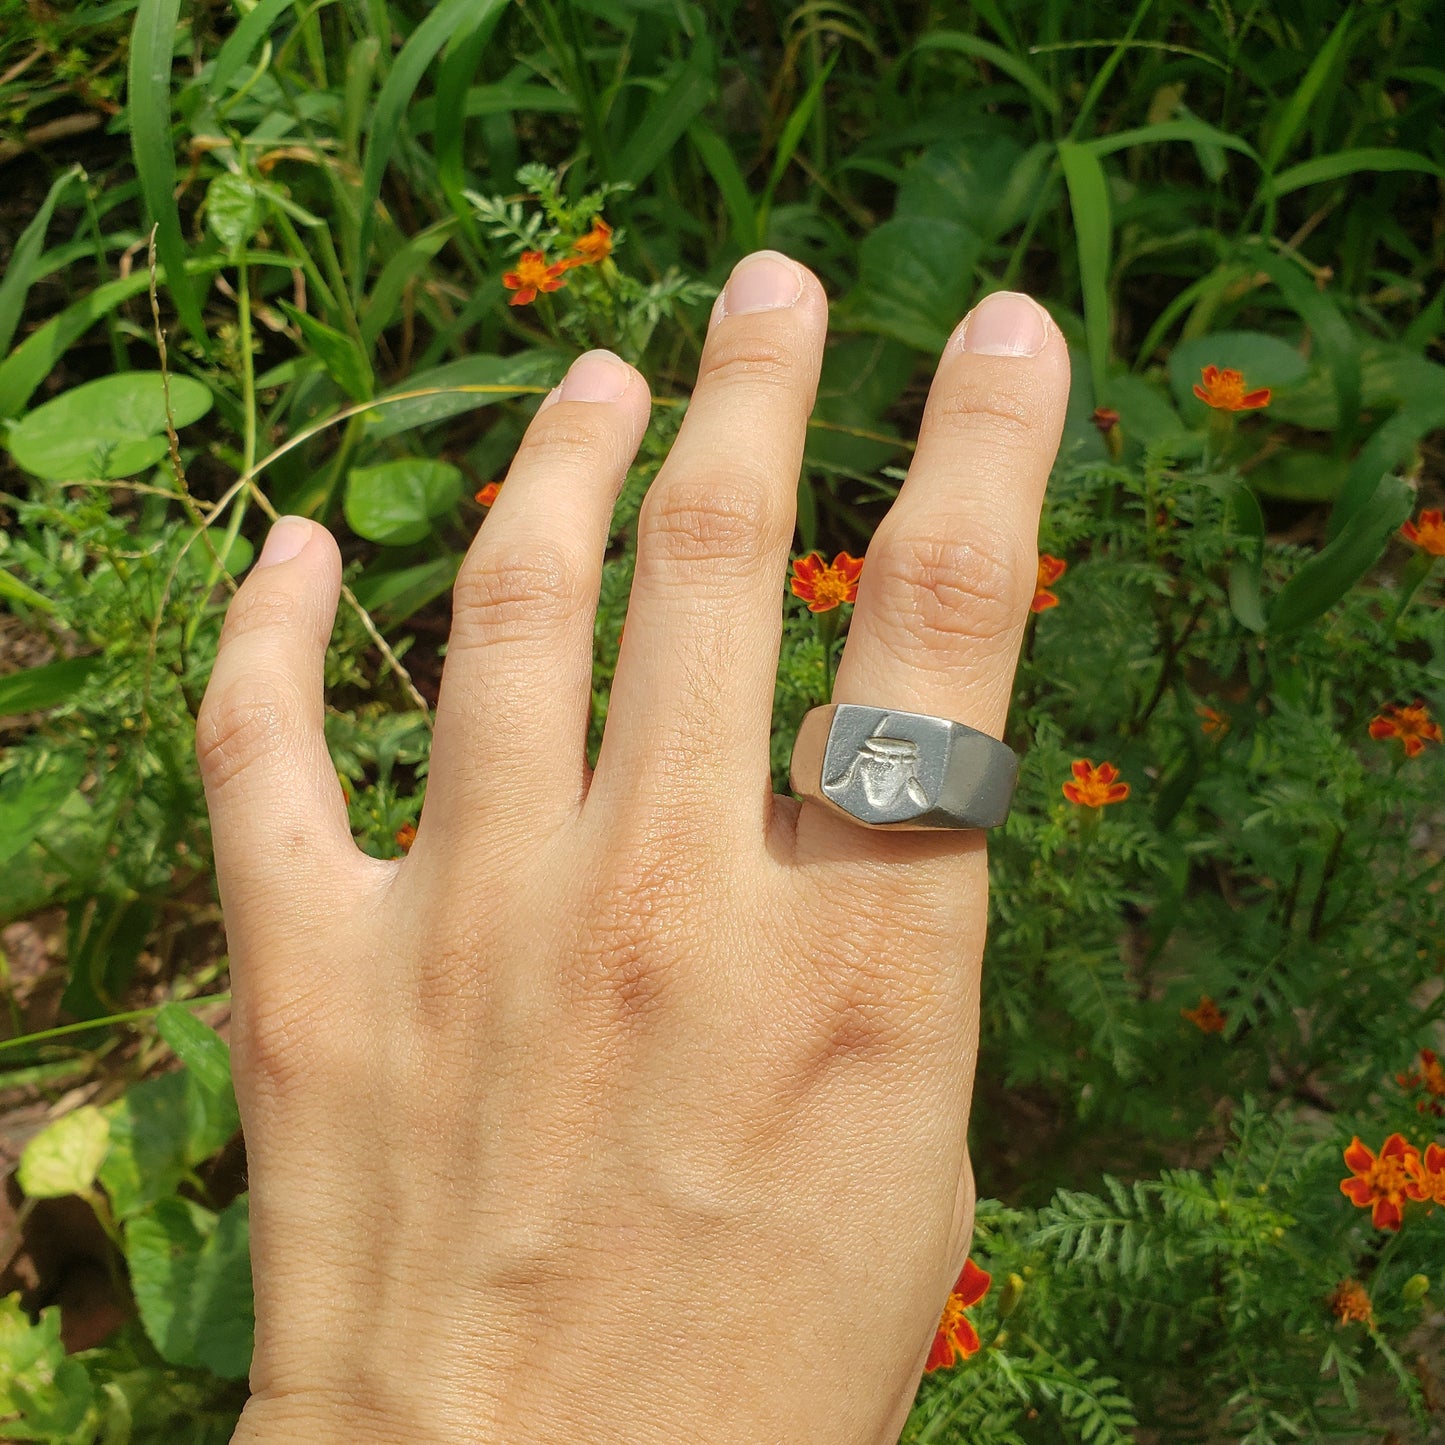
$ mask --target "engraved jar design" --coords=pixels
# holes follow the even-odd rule
[[[905,795],[918,808],[927,807],[929,800],[925,789],[918,776],[919,746],[914,740],[874,736],[864,741],[843,775],[826,785],[846,790],[860,780],[867,803],[874,809],[885,810],[895,807]]]

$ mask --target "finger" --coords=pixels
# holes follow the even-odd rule
[[[454,590],[452,626],[439,700],[426,799],[414,853],[424,850],[432,827],[450,843],[485,817],[495,823],[525,819],[529,828],[546,831],[575,813],[587,786],[586,739],[591,706],[593,629],[613,505],[649,420],[649,390],[639,373],[608,351],[592,351],[579,358],[533,418],[495,502],[459,571]]]
[[[634,580],[602,746],[587,805],[608,810],[665,789],[672,807],[691,801],[711,816],[719,809],[765,814],[771,798],[768,764],[772,703],[781,635],[781,596],[808,416],[815,396],[827,323],[827,298],[813,274],[776,252],[759,252],[739,262],[715,308],[695,387],[682,428],[640,511]]]
[[[1069,363],[1064,340],[1041,306],[1018,293],[997,293],[980,303],[950,340],[932,385],[913,463],[898,497],[868,546],[846,646],[839,665],[833,699],[948,717],[999,738],[1003,732],[1018,653],[1036,586],[1038,525],[1047,479],[1057,451],[1069,386]],[[848,830],[855,846],[865,832],[814,804],[802,807],[799,829]]]
[[[369,861],[352,842],[343,792],[324,737],[324,660],[339,597],[342,564],[337,544],[326,529],[302,517],[282,517],[272,528],[257,562],[231,602],[224,621],[214,667],[197,717],[196,750],[211,820],[218,882],[233,954],[238,950],[240,936],[277,919],[293,921],[310,907],[334,908],[337,890],[362,878]]]

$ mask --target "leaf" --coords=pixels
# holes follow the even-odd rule
[[[1242,626],[1256,633],[1265,632],[1266,624],[1261,597],[1263,556],[1266,528],[1262,509],[1250,487],[1240,484],[1230,493],[1228,515],[1232,525],[1244,540],[1244,547],[1231,565],[1228,588],[1231,611]]]
[[[234,252],[250,240],[261,224],[262,208],[256,187],[243,177],[229,173],[223,173],[212,180],[207,190],[205,206],[207,227],[228,252]]]
[[[232,1081],[229,1047],[216,1031],[197,1018],[188,1008],[176,1003],[166,1003],[155,1016],[158,1032],[179,1058],[200,1087],[215,1095],[225,1095],[231,1091]]]
[[[76,179],[85,173],[77,164],[64,172],[53,181],[44,200],[16,242],[0,281],[0,356],[8,350],[22,315],[26,298],[38,272],[37,264],[43,251],[46,234],[57,204]]]
[[[914,48],[913,54],[936,50],[948,50],[962,53],[981,60],[1006,74],[1017,83],[1050,115],[1058,115],[1062,106],[1059,99],[1036,70],[1025,61],[999,46],[970,34],[955,30],[934,30],[922,37]],[[909,56],[904,55],[899,62],[899,68]]]
[[[461,498],[461,471],[448,463],[412,458],[403,458],[369,467],[351,469],[347,477],[343,509],[349,526],[360,536],[383,545],[404,546],[421,541],[430,534],[432,520],[448,511]]]
[[[199,305],[184,264],[186,252],[176,200],[175,147],[171,130],[171,71],[179,20],[180,0],[140,0],[131,34],[127,90],[128,125],[133,160],[148,215],[156,224],[157,261],[166,268],[166,286],[174,300],[182,323],[203,350],[210,350]]]
[[[716,47],[708,36],[701,32],[695,36],[687,58],[666,74],[649,83],[659,93],[616,160],[613,168],[615,179],[636,185],[648,177],[671,151],[688,127],[712,101],[716,86]]]
[[[704,121],[698,120],[688,127],[687,135],[707,169],[728,211],[733,246],[741,253],[761,245],[758,210],[730,144]]]
[[[1088,142],[1088,149],[1100,158],[1139,145],[1156,145],[1164,142],[1183,141],[1198,147],[1215,147],[1237,151],[1260,165],[1260,157],[1253,147],[1239,137],[1195,118],[1164,121],[1113,133]]]
[[[918,350],[937,355],[941,351],[974,289],[973,270],[983,251],[984,239],[974,230],[954,221],[940,219],[923,226],[912,220],[892,218],[865,235],[859,248],[859,284],[846,300],[848,322],[857,328],[897,338]]]
[[[371,120],[364,163],[359,207],[360,225],[356,262],[358,271],[368,255],[382,180],[391,154],[399,138],[405,112],[425,72],[438,51],[462,28],[473,29],[506,4],[506,0],[440,0],[411,34],[397,56],[378,97]]]
[[[1215,333],[1182,341],[1175,347],[1168,360],[1169,380],[1177,403],[1186,419],[1198,419],[1209,412],[1207,406],[1193,395],[1193,386],[1200,382],[1203,368],[1212,365],[1241,372],[1249,389],[1260,387],[1283,388],[1301,380],[1307,375],[1308,365],[1295,346],[1265,333],[1239,331]]]
[[[1364,576],[1380,556],[1392,535],[1411,513],[1415,495],[1412,488],[1396,476],[1382,476],[1369,500],[1361,507],[1348,525],[1313,558],[1303,564],[1276,596],[1268,614],[1268,632],[1275,636],[1295,630],[1320,616]]]
[[[0,567],[0,598],[4,598],[49,615],[54,615],[58,609],[52,601]]]
[[[100,660],[96,655],[61,660],[0,677],[0,718],[49,710],[73,698]]]
[[[0,775],[0,864],[4,864],[27,848],[74,793],[88,769],[88,762],[83,752],[60,754],[39,752]]]
[[[255,48],[274,26],[281,15],[294,4],[294,0],[260,0],[255,8],[242,17],[220,50],[208,81],[208,90],[213,98],[220,99],[233,75],[246,61]]]
[[[132,1285],[143,1326],[159,1353],[171,1364],[207,1369],[224,1379],[241,1379],[248,1373],[253,1352],[254,1308],[249,1252],[249,1197],[243,1194],[218,1216],[192,1202],[174,1197],[161,1199],[154,1208],[125,1222],[126,1253]]]
[[[1356,148],[1320,156],[1292,167],[1276,176],[1271,183],[1274,194],[1278,196],[1312,185],[1338,179],[1364,171],[1379,172],[1418,171],[1445,178],[1445,168],[1425,156],[1407,150],[1380,148]]]
[[[188,1172],[223,1147],[240,1127],[233,1097],[210,1094],[184,1069],[136,1084],[103,1110],[111,1124],[111,1148],[98,1174],[118,1219],[126,1219],[173,1192]]]
[[[452,216],[415,235],[389,259],[372,289],[360,319],[361,341],[365,347],[372,348],[384,329],[395,321],[407,285],[448,242],[457,228],[458,220]]]
[[[1059,142],[1058,153],[1068,191],[1073,218],[1084,307],[1085,336],[1096,400],[1101,405],[1107,400],[1107,368],[1110,346],[1109,278],[1112,242],[1112,218],[1107,182],[1095,149],[1069,141]]]
[[[373,440],[389,437],[463,413],[504,401],[539,385],[548,385],[563,373],[568,359],[560,353],[533,350],[509,356],[475,355],[418,373],[377,400],[418,391],[437,391],[436,395],[409,397],[376,407],[366,413],[367,437]],[[496,387],[497,391],[468,391],[461,388]]]
[[[380,613],[391,626],[402,622],[453,586],[462,559],[459,553],[448,553],[431,561],[392,571],[372,571],[353,585],[353,591],[360,605],[373,614]]]
[[[21,1189],[32,1199],[61,1197],[87,1193],[92,1187],[110,1145],[110,1123],[100,1109],[92,1105],[84,1105],[59,1118],[30,1139],[20,1157],[17,1176]]]
[[[277,301],[278,305],[298,327],[307,346],[342,390],[355,401],[369,401],[374,390],[374,377],[369,359],[353,338],[284,301]]]
[[[1335,65],[1354,18],[1354,7],[1348,7],[1325,42],[1316,53],[1299,85],[1279,114],[1264,153],[1263,165],[1266,172],[1273,174],[1303,126],[1326,79]]]
[[[71,389],[27,414],[10,432],[8,447],[17,464],[31,474],[53,481],[131,477],[157,463],[167,452],[164,378],[160,372],[131,372],[103,377]],[[207,386],[189,377],[171,376],[169,390],[174,423],[178,429],[198,419],[210,409],[212,398]]]
[[[483,251],[475,221],[464,194],[467,181],[464,151],[467,121],[472,116],[470,87],[502,12],[500,6],[483,12],[468,25],[463,25],[449,42],[438,79],[435,102],[430,108],[433,119],[437,178],[453,214],[474,246]],[[480,100],[496,103],[508,87],[477,87]],[[526,100],[513,104],[511,95],[505,94],[498,107],[501,113],[528,107]],[[413,116],[414,129],[422,130],[421,105],[416,106]],[[526,88],[540,93],[539,98],[556,94],[536,86]]]
[[[93,1403],[94,1393],[87,1371],[77,1359],[67,1358],[61,1336],[61,1310],[55,1305],[41,1311],[38,1323],[32,1324],[21,1307],[18,1292],[0,1300],[0,1398],[0,1438],[69,1442],[81,1427]]]

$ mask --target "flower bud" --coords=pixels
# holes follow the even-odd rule
[[[1401,1297],[1407,1305],[1420,1306],[1429,1290],[1431,1281],[1428,1276],[1422,1273],[1417,1273],[1408,1279],[1401,1288]]]
[[[1017,1273],[1010,1273],[1000,1294],[998,1304],[999,1320],[1006,1320],[1017,1308],[1025,1289],[1025,1280]]]

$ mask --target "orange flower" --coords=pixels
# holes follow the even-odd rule
[[[831,564],[825,563],[820,555],[815,552],[793,561],[793,575],[789,583],[793,594],[809,602],[809,611],[815,613],[830,610],[842,603],[853,603],[856,599],[859,578],[864,561],[845,552],[838,553]]]
[[[1075,782],[1062,784],[1062,791],[1068,800],[1078,805],[1095,808],[1122,801],[1129,796],[1130,784],[1115,781],[1119,775],[1118,769],[1109,762],[1101,763],[1096,769],[1088,758],[1074,761],[1071,768]]]
[[[1370,1325],[1374,1324],[1372,1306],[1369,1294],[1361,1283],[1353,1279],[1347,1279],[1340,1282],[1327,1300],[1330,1310],[1343,1322],[1357,1321]]]
[[[1031,604],[1031,611],[1037,613],[1058,605],[1059,599],[1049,588],[1064,574],[1068,566],[1066,561],[1044,553],[1039,556],[1036,586],[1036,592]]]
[[[963,1312],[983,1299],[991,1286],[991,1275],[968,1258],[947,1302],[925,1366],[925,1372],[950,1366],[979,1352],[982,1343],[976,1329]]]
[[[1380,740],[1399,737],[1407,757],[1415,757],[1424,751],[1427,742],[1442,743],[1442,732],[1439,724],[1432,721],[1423,700],[1418,699],[1410,706],[1387,705],[1383,713],[1370,722],[1368,730],[1371,737]]]
[[[1207,735],[1216,735],[1225,733],[1229,730],[1230,724],[1228,717],[1212,707],[1205,705],[1198,705],[1195,712],[1203,719],[1201,723],[1201,731]]]
[[[1372,1207],[1372,1223],[1375,1228],[1394,1231],[1399,1229],[1402,1221],[1402,1208],[1411,1185],[1412,1160],[1418,1166],[1418,1152],[1398,1133],[1392,1133],[1385,1141],[1377,1157],[1355,1136],[1342,1155],[1353,1177],[1340,1182],[1340,1190],[1360,1208]]]
[[[1226,1016],[1208,995],[1204,993],[1195,1009],[1181,1009],[1181,1015],[1195,1024],[1202,1033],[1223,1033],[1226,1026]]]
[[[1411,1092],[1422,1089],[1430,1097],[1420,1099],[1416,1106],[1419,1113],[1431,1113],[1437,1117],[1445,1116],[1445,1107],[1439,1100],[1445,1100],[1445,1069],[1432,1049],[1422,1048],[1419,1052],[1421,1067],[1419,1071],[1412,1070],[1396,1074],[1396,1080],[1402,1089]]]
[[[1439,508],[1421,511],[1417,522],[1406,521],[1401,530],[1404,537],[1425,552],[1434,556],[1445,556],[1445,512]]]
[[[491,507],[495,502],[503,483],[494,481],[487,484],[475,494],[475,500],[480,504],[486,507]]]
[[[1105,435],[1120,423],[1120,414],[1114,409],[1102,406],[1095,409],[1091,418],[1092,423],[1101,433]]]
[[[1237,371],[1209,365],[1202,369],[1202,385],[1194,384],[1193,394],[1212,408],[1230,412],[1259,409],[1268,405],[1271,395],[1269,387],[1246,392],[1243,375]]]
[[[395,842],[405,851],[409,851],[415,841],[417,829],[412,822],[405,822],[397,831],[395,835]]]
[[[1413,1152],[1406,1162],[1406,1168],[1411,1180],[1405,1189],[1410,1198],[1420,1202],[1445,1205],[1445,1149],[1433,1142],[1427,1145],[1423,1160]]]
[[[566,267],[597,264],[608,257],[612,248],[612,227],[599,216],[594,221],[592,230],[577,239],[572,248],[575,254],[562,263]]]
[[[522,253],[515,270],[506,272],[502,277],[504,287],[517,293],[510,300],[510,306],[524,305],[533,301],[539,291],[550,292],[560,289],[565,283],[562,273],[568,268],[565,262],[548,264],[543,253],[539,251],[527,251]]]

